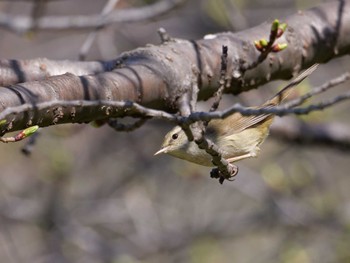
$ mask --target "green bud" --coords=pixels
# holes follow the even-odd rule
[[[278,19],[275,19],[272,23],[271,27],[271,31],[274,32],[276,32],[279,27],[280,23]]]
[[[278,44],[279,50],[281,51],[287,48],[288,46],[288,44],[286,43],[280,43],[282,44]]]
[[[277,38],[281,37],[284,33],[286,29],[287,25],[286,23],[282,24],[278,27],[278,28],[276,36]]]
[[[254,40],[254,44],[257,50],[261,51],[263,48],[260,43],[260,42],[256,40],[255,42]]]
[[[272,46],[272,52],[279,52],[287,48],[288,44],[286,43],[282,43],[280,44],[276,44]]]
[[[22,131],[24,136],[24,138],[28,137],[35,133],[39,128],[39,127],[40,126],[37,125],[29,127]]]
[[[259,42],[262,47],[266,47],[268,45],[268,41],[265,39],[260,39]]]
[[[281,23],[283,24],[280,24],[278,28],[282,30],[284,33],[285,29],[286,31],[287,25],[286,23]]]

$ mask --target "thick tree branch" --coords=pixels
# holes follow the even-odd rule
[[[113,62],[75,62],[71,64],[76,75],[67,74],[41,79],[46,75],[39,72],[42,67],[36,66],[36,72],[32,72],[30,67],[14,67],[10,70],[11,64],[0,66],[0,70],[7,69],[10,74],[4,77],[3,83],[12,83],[16,80],[42,79],[38,82],[27,82],[0,89],[0,111],[23,104],[33,107],[23,107],[23,111],[11,116],[1,128],[1,133],[24,128],[29,125],[37,124],[41,126],[70,122],[87,122],[106,117],[106,112],[97,107],[80,107],[65,109],[57,108],[57,105],[40,112],[35,105],[43,103],[54,105],[58,101],[134,101],[144,106],[166,110],[177,111],[178,99],[189,93],[194,81],[199,88],[198,99],[206,99],[213,95],[219,86],[222,46],[226,45],[228,49],[227,77],[231,88],[226,88],[224,92],[236,94],[259,86],[273,79],[289,78],[300,70],[316,62],[324,62],[337,56],[348,54],[350,50],[350,5],[348,1],[338,1],[321,5],[317,7],[280,20],[288,23],[288,28],[279,41],[288,43],[288,48],[279,53],[271,54],[257,68],[244,72],[245,68],[255,62],[259,55],[254,45],[254,40],[267,36],[270,31],[270,24],[263,24],[254,28],[237,33],[223,33],[207,36],[197,41],[178,40],[174,39],[159,46],[149,46],[124,53]],[[90,75],[79,74],[77,65],[83,66]],[[57,62],[57,66],[63,69],[66,62]],[[15,65],[25,65],[20,61],[11,61]],[[125,116],[124,109],[114,115]],[[56,66],[47,68],[54,70]],[[233,111],[240,110],[238,106]]]
[[[36,58],[38,59],[24,60],[0,60],[0,86],[7,86],[19,83],[46,79],[49,77],[64,74],[68,72],[77,76],[95,74],[111,70],[115,67],[115,61],[107,62],[100,62],[96,61],[86,62],[64,60],[58,61],[50,60],[45,58]]]

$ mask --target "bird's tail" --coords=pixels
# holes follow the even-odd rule
[[[297,85],[310,75],[315,71],[319,64],[313,64],[312,66],[307,69],[295,78],[286,86],[281,90],[271,99],[267,102],[266,101],[265,105],[278,105],[288,97],[292,90],[291,88]]]

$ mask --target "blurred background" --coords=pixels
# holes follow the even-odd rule
[[[263,146],[259,158],[238,162],[240,171],[234,182],[226,182],[222,185],[209,177],[210,169],[165,156],[154,156],[171,124],[158,121],[149,121],[138,130],[128,133],[116,132],[106,126],[97,129],[87,125],[64,125],[42,129],[30,156],[20,153],[26,142],[0,145],[0,262],[85,262],[143,263],[184,262],[188,263],[275,262],[289,263],[330,262],[350,262],[350,203],[349,150],[317,145],[296,144],[270,136]],[[230,30],[237,31],[285,16],[327,1],[273,0],[260,1],[250,0],[188,0],[184,4],[159,17],[145,21],[115,24],[98,31],[92,45],[84,55],[86,60],[108,60],[118,56],[121,52],[149,44],[160,44],[157,28],[164,27],[172,37],[197,39],[206,34]],[[18,34],[0,28],[0,58],[5,59],[27,59],[40,57],[77,60],[85,41],[91,30],[34,31]],[[101,13],[107,1],[85,0],[52,0],[43,2],[41,15],[60,15],[69,16]],[[309,124],[350,125],[348,115],[350,104],[345,102],[324,111],[298,117]],[[346,71],[350,65],[348,57],[321,66],[298,90],[302,93]],[[286,82],[274,82],[257,90],[236,97],[226,96],[221,105],[223,109],[237,100],[247,105],[259,105],[277,91]],[[0,1],[0,13],[30,16],[33,12],[33,1],[14,1]],[[114,9],[137,7],[155,2],[136,0],[117,0]],[[345,83],[320,98],[328,98],[348,89]],[[297,117],[292,116],[281,119],[291,121]],[[204,102],[200,107],[209,109]]]

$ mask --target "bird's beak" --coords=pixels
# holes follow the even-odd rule
[[[167,153],[168,152],[168,148],[170,147],[163,147],[153,155],[157,155],[163,153]]]

